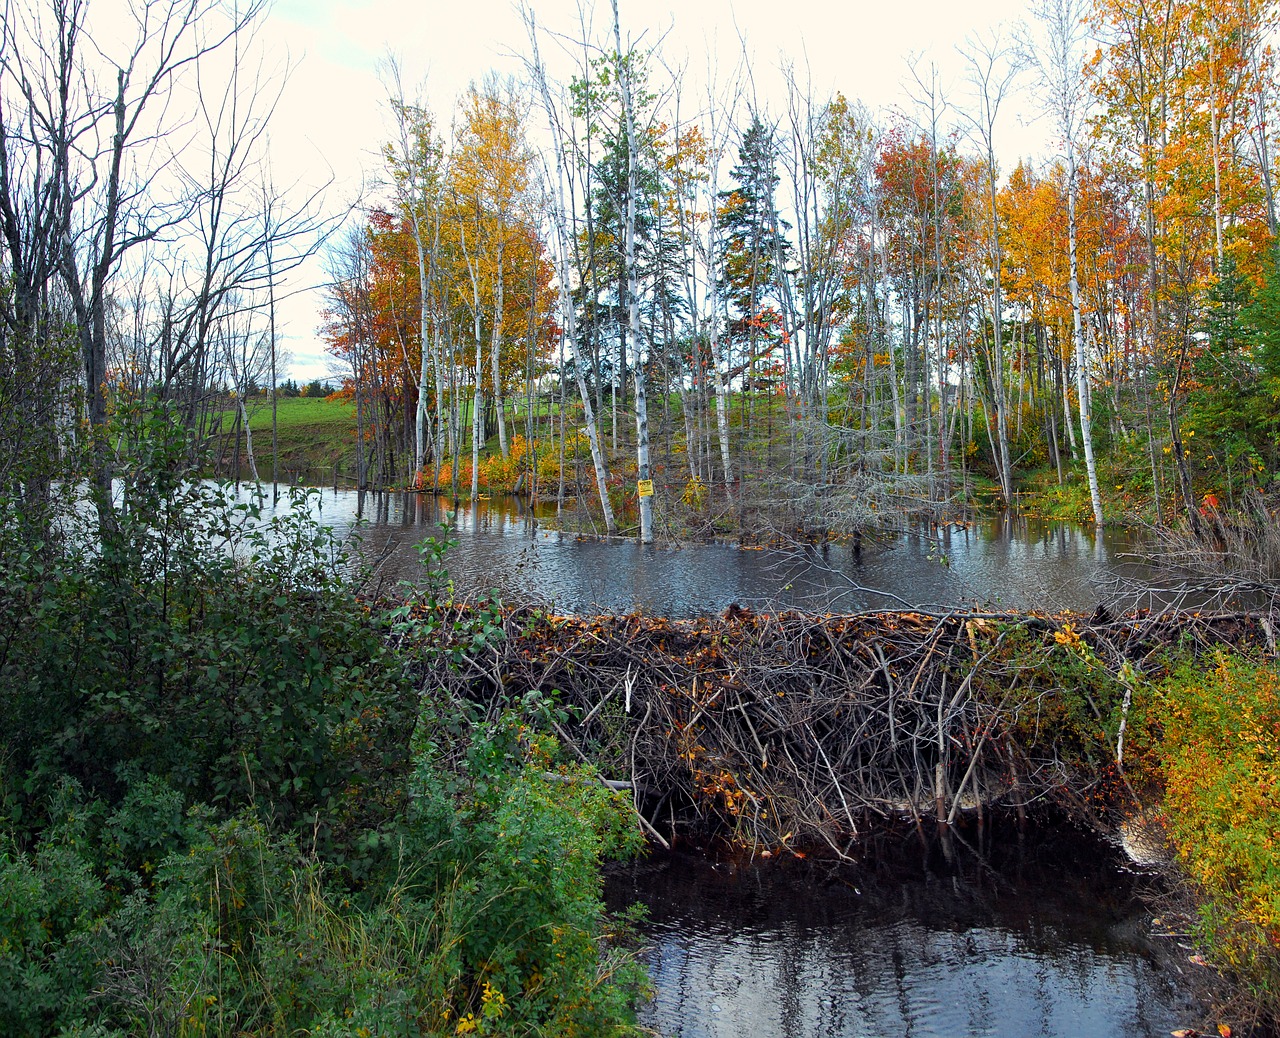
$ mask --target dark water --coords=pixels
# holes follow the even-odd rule
[[[1197,1013],[1178,990],[1179,975],[1161,964],[1134,888],[1145,879],[1120,870],[1108,849],[1071,834],[1043,837],[1023,849],[1011,833],[1003,848],[981,858],[957,845],[952,862],[910,837],[887,839],[863,850],[868,864],[854,867],[776,859],[769,862],[663,853],[611,877],[607,894],[615,906],[640,901],[649,907],[646,956],[655,991],[641,1021],[664,1035],[703,1038],[941,1036],[1163,1036],[1197,1021]]]
[[[325,521],[346,532],[362,519],[363,553],[377,564],[376,580],[385,588],[419,575],[416,545],[448,517],[458,545],[447,557],[448,568],[462,594],[475,595],[496,588],[508,602],[549,604],[566,613],[641,612],[678,617],[720,613],[732,602],[760,611],[790,608],[845,611],[881,608],[978,607],[1025,610],[1093,612],[1100,604],[1119,612],[1166,600],[1146,589],[1148,581],[1163,579],[1156,569],[1136,558],[1140,545],[1124,530],[1104,530],[1101,535],[1081,526],[1007,517],[866,539],[859,551],[849,545],[800,546],[790,550],[749,550],[723,544],[641,546],[632,540],[583,538],[547,529],[554,516],[533,513],[515,499],[476,502],[454,513],[443,510],[434,498],[410,494],[326,490],[312,500]]]

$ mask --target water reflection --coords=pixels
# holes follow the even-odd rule
[[[611,878],[609,897],[616,906],[639,900],[649,908],[647,961],[656,993],[641,1021],[670,1038],[729,1038],[770,1035],[822,1038],[896,1035],[971,1036],[1166,1035],[1191,1013],[1169,976],[1154,963],[1154,951],[1142,936],[1146,916],[1132,894],[1134,878],[1111,866],[1105,850],[1074,838],[984,861],[971,856],[946,863],[907,844],[876,847],[865,868],[834,867],[787,861],[755,864],[675,854],[662,855]]]
[[[862,540],[860,545],[828,544],[783,550],[747,550],[727,545],[641,546],[631,540],[582,538],[546,528],[555,509],[534,511],[523,501],[508,498],[465,505],[454,513],[433,497],[415,494],[326,490],[311,499],[325,521],[344,534],[360,525],[363,556],[376,566],[376,583],[385,588],[420,574],[416,545],[447,519],[459,544],[446,561],[457,586],[467,596],[498,590],[507,601],[547,604],[569,613],[640,611],[677,617],[718,613],[734,602],[757,611],[788,609],[857,611],[872,608],[995,607],[1000,609],[1093,612],[1100,604],[1119,612],[1153,603],[1140,588],[1157,573],[1130,555],[1135,547],[1129,533],[1007,516]]]

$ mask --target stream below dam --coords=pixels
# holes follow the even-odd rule
[[[983,848],[956,842],[949,859],[936,839],[926,843],[915,833],[886,834],[859,847],[860,866],[792,859],[659,852],[611,874],[606,893],[615,907],[641,902],[649,913],[641,928],[654,997],[641,1010],[641,1023],[668,1038],[965,1038],[969,1036],[1161,1038],[1198,1022],[1199,1012],[1186,995],[1180,969],[1197,970],[1173,938],[1152,936],[1151,917],[1136,895],[1151,878],[1126,870],[1116,850],[1072,829],[1038,833],[1023,844],[1009,831]]]

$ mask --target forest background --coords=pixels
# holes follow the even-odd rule
[[[1052,0],[1011,29],[970,38],[959,50],[964,90],[948,98],[935,66],[914,65],[914,108],[879,113],[839,93],[818,94],[797,67],[784,68],[785,95],[761,98],[747,63],[710,77],[688,77],[646,33],[638,44],[607,16],[545,30],[527,10],[523,75],[475,81],[450,112],[433,112],[389,58],[381,70],[393,131],[383,149],[379,185],[357,210],[334,212],[321,187],[276,186],[270,171],[270,120],[286,85],[237,34],[232,49],[211,48],[188,81],[162,80],[123,104],[125,146],[107,148],[113,101],[110,80],[82,84],[81,111],[56,111],[57,77],[41,42],[58,34],[38,16],[14,20],[7,51],[27,97],[11,116],[10,145],[26,147],[7,170],[14,322],[30,324],[59,268],[66,288],[48,298],[80,328],[79,357],[52,358],[44,378],[23,385],[47,432],[27,437],[33,446],[75,437],[75,384],[85,385],[88,422],[101,427],[114,400],[172,400],[198,443],[235,443],[231,467],[258,476],[251,417],[286,384],[277,294],[291,274],[323,255],[329,289],[320,322],[341,394],[355,406],[352,441],[337,462],[355,486],[422,486],[454,496],[506,489],[593,504],[592,523],[652,539],[654,506],[673,528],[734,535],[763,529],[848,534],[914,514],[943,519],[1038,488],[1059,515],[1183,523],[1196,532],[1218,508],[1260,517],[1277,463],[1273,43],[1276,13],[1267,3],[1174,4],[1166,9]],[[1001,168],[1003,120],[1032,96],[1053,153]],[[44,211],[23,213],[21,198],[56,185],[61,146],[82,159]],[[189,101],[199,116],[161,129]],[[272,478],[280,475],[277,423],[273,422]]]
[[[530,24],[526,75],[472,85],[453,113],[436,113],[404,89],[396,65],[384,69],[398,134],[385,148],[385,197],[328,252],[332,279],[324,333],[358,425],[348,473],[358,485],[422,485],[454,495],[519,487],[545,497],[591,499],[603,530],[645,525],[635,481],[657,477],[657,506],[680,528],[734,534],[765,528],[846,534],[912,512],[944,517],[1039,489],[1042,507],[1075,519],[1180,521],[1197,530],[1218,507],[1258,515],[1277,463],[1275,319],[1270,284],[1274,231],[1271,124],[1274,12],[1264,5],[1176,5],[1161,13],[1122,5],[1049,4],[1019,30],[967,42],[963,97],[945,97],[935,68],[915,67],[915,110],[879,114],[839,94],[817,95],[794,67],[782,102],[756,98],[749,69],[736,69],[692,97],[658,45],[634,47],[607,29],[567,40]],[[1052,131],[1053,155],[1001,169],[1001,118],[1030,91]],[[566,81],[548,79],[537,40],[578,63]]]

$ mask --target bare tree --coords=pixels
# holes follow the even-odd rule
[[[987,39],[971,41],[968,51],[962,53],[967,62],[976,110],[966,114],[977,135],[984,154],[991,224],[989,243],[993,337],[992,380],[996,412],[996,441],[999,482],[1006,504],[1013,503],[1012,466],[1008,433],[1008,411],[1003,334],[1002,275],[1002,260],[997,202],[997,167],[995,155],[995,130],[1000,106],[1009,92],[1020,69],[1018,63],[996,33]]]
[[[22,66],[23,95],[56,162],[60,195],[58,250],[62,277],[73,303],[81,345],[91,430],[100,430],[107,422],[109,385],[106,363],[107,308],[113,282],[127,254],[171,229],[199,206],[200,198],[177,187],[163,195],[156,191],[161,174],[173,162],[173,148],[164,145],[169,111],[179,79],[199,66],[200,61],[251,29],[266,8],[263,0],[251,0],[242,8],[228,8],[214,0],[139,0],[130,7],[136,31],[121,53],[113,54],[100,44],[93,47],[107,67],[95,69],[86,63],[88,48],[80,47],[88,5],[80,0],[50,0],[48,35],[30,22]],[[111,462],[106,441],[99,435],[93,445],[93,477],[102,516],[110,517]],[[49,51],[59,59],[50,67],[47,61]],[[48,44],[49,35],[58,41],[56,48]]]
[[[329,279],[326,289],[327,312],[332,322],[330,333],[331,351],[342,356],[349,366],[353,396],[356,407],[356,485],[361,491],[367,486],[366,425],[370,419],[368,370],[375,365],[369,340],[371,260],[368,236],[364,226],[350,227],[326,252],[326,269]],[[333,343],[341,343],[340,349],[335,349]]]
[[[722,275],[720,268],[724,255],[716,211],[720,190],[718,176],[729,148],[733,127],[731,118],[719,118],[722,111],[728,113],[737,109],[741,94],[741,80],[735,77],[725,97],[716,97],[714,88],[708,79],[707,116],[709,122],[708,145],[708,171],[706,207],[710,217],[707,221],[708,234],[703,255],[703,264],[706,270],[708,307],[707,323],[712,371],[715,385],[717,435],[728,504],[734,506],[734,471],[729,430],[729,357],[724,335],[724,300],[720,290]]]
[[[1069,278],[1073,323],[1073,337],[1081,437],[1095,523],[1101,528],[1104,522],[1092,433],[1091,385],[1081,302],[1078,255],[1078,159],[1085,101],[1083,70],[1088,39],[1087,16],[1089,7],[1085,0],[1038,0],[1033,12],[1043,31],[1043,38],[1024,46],[1027,57],[1038,73],[1038,92],[1052,115],[1066,156],[1067,173]]]
[[[156,373],[163,394],[185,379],[192,387],[187,418],[193,420],[196,394],[210,367],[210,331],[228,310],[255,309],[259,292],[272,297],[276,280],[310,256],[336,221],[319,216],[320,189],[293,200],[284,192],[262,199],[266,129],[285,77],[270,77],[245,54],[245,45],[266,9],[265,0],[228,5],[218,0],[130,0],[124,36],[96,32],[87,0],[46,0],[37,7],[6,6],[0,51],[0,133],[8,143],[20,127],[21,170],[10,159],[19,149],[5,147],[0,189],[7,242],[22,241],[27,284],[47,283],[55,267],[69,303],[81,355],[91,447],[91,481],[104,525],[113,522],[111,449],[102,433],[108,417],[113,375],[108,366],[114,298],[151,290],[162,302],[150,344],[162,354]],[[27,178],[20,202],[14,174]]]
[[[208,338],[232,393],[245,443],[245,455],[252,482],[259,482],[259,476],[253,444],[250,403],[271,373],[274,359],[270,334],[255,326],[253,309],[237,307],[233,298],[231,304],[212,324],[208,332]],[[240,476],[238,463],[232,477],[238,481]]]
[[[44,540],[50,517],[50,490],[62,452],[58,414],[75,370],[75,343],[59,330],[70,324],[65,319],[69,301],[58,290],[59,253],[57,245],[61,216],[59,182],[56,165],[32,108],[25,103],[12,78],[21,64],[18,52],[20,16],[13,3],[6,2],[0,32],[0,232],[4,240],[0,258],[0,414],[0,491],[22,521],[39,526],[34,540]]]
[[[158,388],[164,397],[176,396],[176,382],[185,381],[189,389],[185,403],[187,423],[195,427],[204,387],[191,370],[204,370],[215,324],[240,310],[266,310],[269,323],[274,323],[275,285],[315,253],[346,214],[324,215],[320,207],[326,185],[304,191],[278,191],[266,163],[269,124],[286,80],[249,65],[239,37],[229,41],[225,54],[230,68],[211,71],[197,66],[193,79],[198,101],[195,123],[200,133],[175,160],[175,168],[194,207],[182,228],[190,231],[175,242],[164,258],[181,293],[163,337],[168,351]]]

